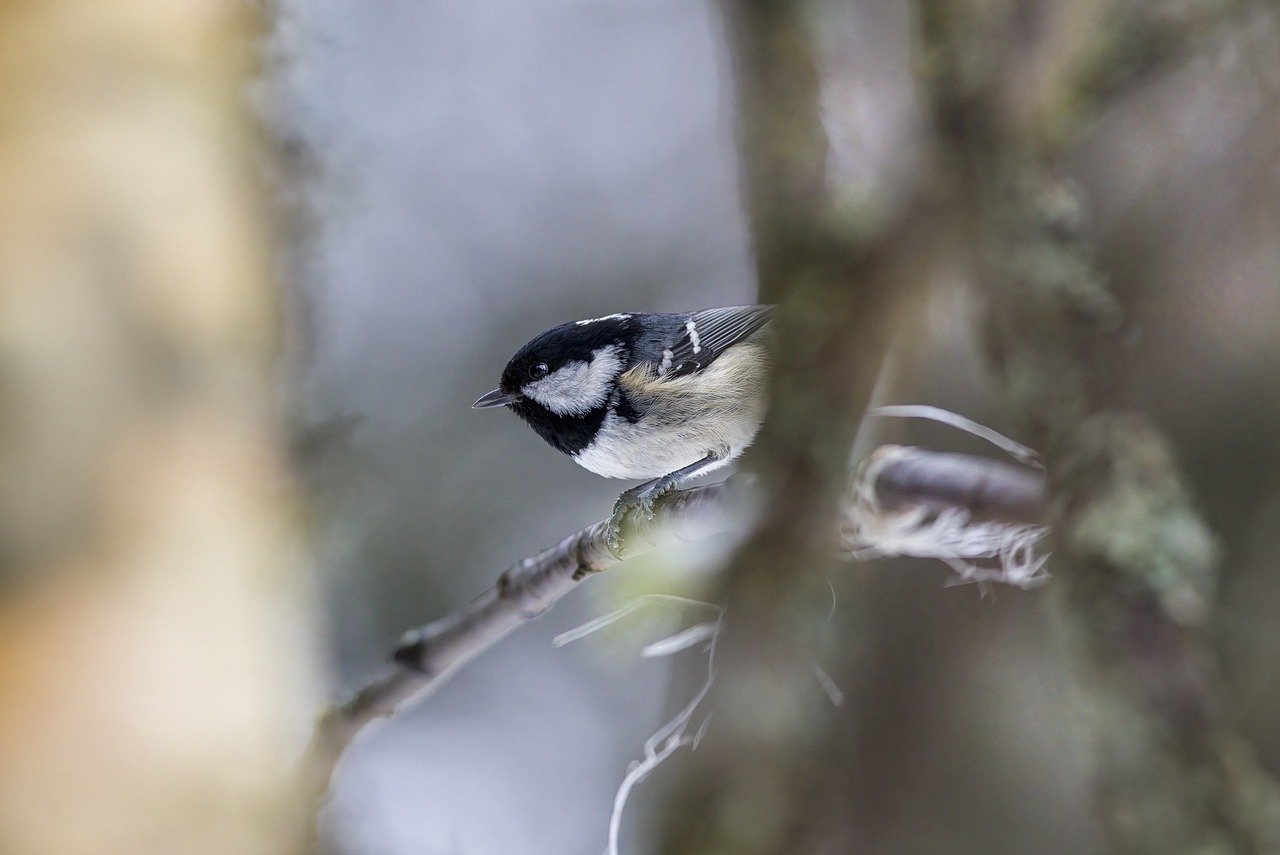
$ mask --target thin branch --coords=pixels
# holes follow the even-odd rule
[[[1048,556],[1037,547],[1049,532],[1042,519],[1045,512],[1045,482],[1043,472],[967,455],[938,453],[910,447],[884,445],[874,451],[859,468],[851,504],[846,511],[842,527],[846,549],[854,559],[882,556],[909,556],[940,559],[958,574],[960,582],[977,582],[983,591],[991,581],[1029,589],[1048,579],[1044,569]]]
[[[610,551],[605,538],[610,520],[602,520],[566,538],[554,546],[508,567],[491,587],[457,612],[406,633],[389,663],[342,702],[327,710],[319,719],[308,754],[307,768],[317,805],[345,748],[369,724],[434,691],[454,672],[523,624],[549,610],[583,579],[672,540],[685,541],[725,532],[742,525],[742,520],[729,513],[741,480],[736,478],[724,483],[677,491],[658,501],[650,520],[633,513],[624,522],[624,541],[619,555]],[[931,507],[959,507],[978,518],[994,512],[999,518],[1038,519],[1043,505],[1043,477],[1037,472],[982,458],[911,449],[875,469],[873,490],[880,499],[898,509],[908,503]]]
[[[734,485],[732,481],[678,491],[660,499],[650,520],[633,513],[624,522],[624,544],[619,554],[611,552],[605,540],[610,520],[602,520],[507,568],[491,587],[457,612],[406,633],[387,665],[341,703],[327,710],[318,722],[310,750],[319,788],[323,791],[341,753],[361,729],[374,720],[393,715],[401,705],[427,695],[461,667],[527,621],[540,616],[588,576],[653,549],[660,542],[695,539],[726,530],[731,523],[727,514],[719,513]]]
[[[1045,517],[1045,479],[1042,471],[971,455],[933,452],[918,448],[884,445],[868,456],[860,468],[871,479],[876,505],[887,512],[912,509],[939,510],[953,508],[968,510],[975,519],[993,522],[1034,524],[1043,522]]]
[[[890,405],[874,407],[867,415],[875,417],[915,418],[939,422],[979,437],[1005,452],[1022,463],[1039,468],[1043,466],[1036,451],[968,418],[942,408],[928,405]]]

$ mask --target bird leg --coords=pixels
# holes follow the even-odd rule
[[[638,511],[646,521],[654,518],[654,504],[664,496],[677,489],[682,482],[694,478],[723,461],[725,454],[718,452],[711,452],[705,457],[689,465],[650,481],[628,489],[621,494],[616,502],[606,535],[606,545],[615,556],[620,558],[623,547],[622,523],[631,512]]]

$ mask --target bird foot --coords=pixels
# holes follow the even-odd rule
[[[619,559],[623,558],[625,539],[622,529],[628,517],[636,512],[645,523],[654,519],[656,502],[676,489],[677,480],[669,476],[663,477],[627,490],[620,495],[614,506],[613,513],[606,532],[606,545],[612,554]]]

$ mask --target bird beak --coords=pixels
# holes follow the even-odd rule
[[[514,403],[519,400],[521,396],[517,393],[507,393],[500,388],[491,391],[480,397],[472,406],[473,409],[479,409],[503,406],[507,406]]]

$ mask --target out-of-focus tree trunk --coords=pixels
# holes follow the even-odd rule
[[[1280,788],[1257,762],[1251,746],[1233,729],[1228,698],[1211,645],[1218,573],[1216,545],[1181,477],[1169,446],[1146,415],[1126,410],[1124,395],[1126,312],[1095,257],[1084,196],[1052,171],[1060,145],[1073,139],[1099,100],[1181,50],[1183,37],[1214,22],[1193,7],[1156,11],[1120,3],[1086,7],[1075,33],[1076,53],[1051,57],[1048,39],[1023,39],[1020,49],[989,50],[1018,28],[1017,12],[967,0],[935,0],[923,4],[925,36],[935,64],[935,107],[968,206],[976,265],[987,298],[986,339],[1008,403],[1031,440],[1045,455],[1053,503],[1056,579],[1051,599],[1055,615],[1071,636],[1075,667],[1098,746],[1095,791],[1101,819],[1115,852],[1272,852],[1280,848]],[[1024,88],[1018,69],[1054,69],[1039,88]],[[1108,42],[1110,30],[1124,32],[1126,39]]]
[[[0,8],[0,532],[0,851],[18,853],[165,852],[244,853],[287,851],[299,840],[289,764],[312,695],[311,652],[299,587],[302,553],[271,393],[279,320],[270,268],[271,234],[256,174],[261,144],[244,96],[257,34],[251,4],[229,0],[25,0]]]
[[[829,747],[833,707],[814,676],[815,663],[841,668],[856,645],[831,633],[829,578],[840,569],[836,546],[840,501],[849,484],[849,452],[874,387],[903,302],[929,278],[942,238],[936,201],[925,177],[902,194],[891,211],[846,210],[830,190],[827,171],[828,139],[821,117],[818,63],[810,23],[821,7],[806,0],[736,0],[724,4],[737,82],[744,181],[756,251],[762,301],[780,301],[774,391],[769,415],[747,463],[759,474],[764,503],[757,526],[735,554],[713,599],[725,604],[725,628],[717,651],[717,677],[707,705],[714,713],[706,738],[688,761],[693,767],[671,801],[663,847],[670,853],[768,853],[810,850],[796,843],[813,808],[826,802],[819,770]]]

